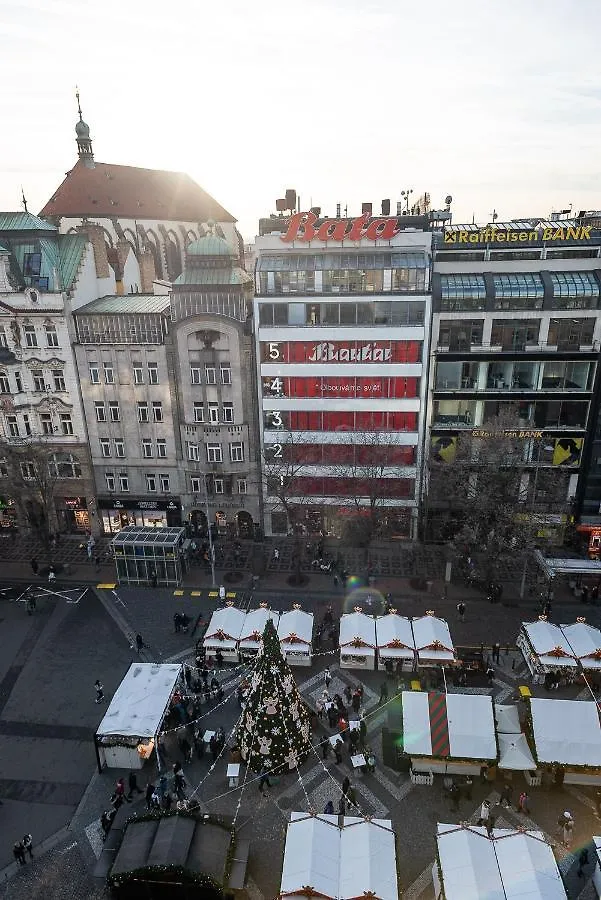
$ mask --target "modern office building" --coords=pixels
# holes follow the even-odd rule
[[[324,218],[318,210],[294,213],[294,201],[289,215],[274,215],[260,221],[259,235],[255,241],[255,311],[259,409],[263,465],[266,533],[281,534],[291,530],[340,536],[347,528],[368,528],[368,534],[408,538],[416,534],[422,437],[425,422],[426,370],[430,308],[431,235],[426,215],[390,214],[390,201],[382,201],[382,216],[373,216],[369,203],[358,218]]]

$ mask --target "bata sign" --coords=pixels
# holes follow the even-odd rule
[[[302,212],[294,215],[290,218],[287,232],[280,237],[283,242],[308,242],[315,240],[326,242],[341,242],[345,240],[357,242],[363,239],[374,241],[379,239],[390,240],[400,232],[396,218],[371,218],[367,213],[353,220],[325,219],[315,228],[318,218],[313,212]]]
[[[327,342],[315,344],[313,352],[309,357],[309,361],[316,362],[320,361],[331,362],[390,362],[392,354],[390,348],[373,343],[361,344],[354,347],[346,347]]]
[[[562,241],[587,241],[591,239],[592,226],[565,226],[539,227],[528,230],[522,230],[507,228],[497,228],[493,226],[489,226],[476,231],[444,229],[444,244],[471,244],[512,243],[516,242],[526,243]]]

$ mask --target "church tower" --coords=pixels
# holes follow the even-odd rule
[[[89,126],[83,120],[79,92],[77,89],[76,94],[78,107],[79,119],[75,127],[78,153],[79,158],[87,168],[95,168],[92,143]]]

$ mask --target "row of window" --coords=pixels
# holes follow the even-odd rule
[[[123,438],[117,438],[111,439],[104,436],[99,439],[101,454],[104,458],[109,458],[113,455],[118,458],[125,458],[126,454],[125,442]],[[151,458],[156,454],[156,458],[167,458],[167,443],[166,439],[158,439],[154,442],[150,439],[143,439],[141,442],[141,454],[143,458]]]
[[[103,377],[106,384],[115,384],[115,369],[112,363],[103,363],[102,366]],[[159,384],[158,363],[148,363],[146,368],[147,374],[147,379],[149,384]],[[101,373],[100,365],[96,362],[89,362],[89,368],[90,380],[92,384],[101,384],[100,371]],[[133,378],[134,384],[145,384],[144,367],[140,364],[133,364]]]
[[[36,348],[41,345],[38,342],[38,332],[35,325],[31,323],[21,325],[24,343],[27,348]],[[59,347],[59,341],[57,329],[55,325],[48,323],[43,325],[43,334],[46,347],[53,348]],[[8,341],[6,332],[6,328],[3,324],[0,328],[0,346],[8,347]]]
[[[39,413],[37,416],[41,433],[47,435],[55,434],[60,432],[63,436],[70,436],[74,434],[74,429],[71,414],[67,413],[60,413],[59,418],[60,426],[56,426],[52,413]],[[14,437],[29,436],[33,434],[31,418],[29,414],[24,413],[19,416],[15,414],[9,414],[5,415],[6,431],[7,437]]]
[[[489,421],[504,413],[516,411],[521,427],[533,427],[541,429],[556,428],[575,428],[582,429],[586,427],[589,403],[585,401],[559,400],[553,401],[528,401],[515,403],[510,401],[482,401],[470,400],[435,400],[433,408],[433,423],[437,426],[457,427],[466,426],[470,427],[486,425]]]
[[[373,301],[357,303],[353,302],[312,304],[294,303],[261,303],[259,307],[259,322],[261,326],[293,326],[316,325],[328,326],[347,325],[385,325],[400,326],[423,325],[425,313],[425,303],[418,301],[413,302],[397,301]]]
[[[211,463],[223,463],[223,449],[221,443],[207,443],[205,445],[206,462]],[[232,463],[239,463],[244,462],[245,456],[243,442],[233,442],[229,444],[229,458]],[[202,444],[191,442],[186,443],[188,460],[198,462],[200,461],[201,450]]]
[[[147,473],[145,476],[146,489],[148,493],[153,493],[159,490],[163,493],[170,493],[171,488],[170,483],[170,475],[165,473]],[[107,490],[112,493],[116,491],[117,484],[120,492],[128,493],[130,489],[129,480],[129,476],[127,472],[116,473],[110,472],[105,472],[105,481]]]
[[[226,423],[230,424],[234,423],[234,408],[233,403],[225,402],[222,404],[209,402],[205,410],[205,404],[201,402],[193,402],[193,420],[197,423],[202,423],[206,421],[212,424]],[[208,418],[205,418],[205,412],[208,412]]]
[[[592,272],[548,272],[553,287],[552,308],[591,308],[596,306],[600,293],[600,286]],[[494,308],[517,306],[541,307],[544,295],[544,283],[540,273],[516,273],[496,274],[492,273],[495,297]],[[481,274],[458,274],[441,274],[441,304],[443,309],[485,308],[487,295],[485,275]],[[513,300],[517,303],[502,302]],[[524,303],[528,300],[533,301],[529,304]]]
[[[278,376],[262,378],[263,396],[270,397],[371,398],[414,398],[419,396],[421,379],[414,377],[362,377],[358,376],[342,377],[319,376],[315,377],[283,377]]]
[[[208,385],[213,385],[217,384],[217,367],[212,365],[204,365],[204,372],[204,383]],[[220,364],[219,369],[219,375],[220,383],[224,385],[232,385],[231,368],[229,364]],[[203,369],[200,365],[190,365],[190,380],[192,385],[199,385],[203,383],[202,375]]]
[[[423,269],[427,268],[429,263],[427,258],[424,254],[414,253],[395,253],[388,252],[356,253],[347,252],[343,253],[326,253],[317,255],[309,254],[287,254],[279,256],[261,256],[258,265],[259,271],[300,271],[354,269],[373,269],[412,268]]]
[[[311,431],[417,431],[417,412],[385,411],[381,412],[365,411],[271,411],[264,414],[264,428],[268,430]]]
[[[491,346],[500,346],[506,349],[519,349],[529,344],[538,344],[541,321],[537,319],[512,320],[506,319],[497,319],[492,322]],[[460,350],[482,344],[484,325],[484,319],[441,319],[439,330],[438,345]],[[570,345],[575,347],[592,345],[595,322],[595,318],[550,319],[547,341],[547,345],[556,346]]]
[[[424,293],[427,289],[428,274],[426,269],[410,268],[393,268],[390,272],[390,279],[384,279],[384,269],[347,269],[316,271],[281,271],[267,272],[263,271],[259,273],[259,290],[262,295],[297,293],[378,293],[389,291]]]
[[[192,476],[190,480],[191,493],[203,493],[206,488],[207,494],[229,494],[234,493],[231,479],[209,476],[205,476],[203,487],[203,478],[198,476]],[[246,494],[248,490],[247,478],[235,478],[236,494]]]
[[[261,361],[265,363],[346,363],[412,363],[421,361],[423,345],[421,341],[383,340],[370,341],[367,334],[365,340],[335,340],[336,334],[333,340],[314,341],[261,342]]]
[[[401,466],[414,464],[416,457],[416,447],[392,444],[346,444],[342,443],[328,444],[313,444],[286,442],[281,444],[267,444],[265,448],[266,459],[271,463],[296,463],[304,465],[329,465],[336,464],[366,466]]]
[[[66,392],[66,385],[64,373],[63,369],[51,369],[49,378],[45,373],[45,370],[36,368],[31,370],[32,380],[32,388],[34,392],[48,392],[52,390],[59,392]],[[0,393],[5,394],[13,393],[11,385],[10,375],[7,370],[0,370]],[[22,393],[25,389],[21,371],[15,369],[14,375],[15,393]]]
[[[54,453],[48,459],[48,473],[51,478],[61,479],[78,478],[82,476],[81,465],[77,457],[72,454],[66,453]],[[32,461],[22,461],[19,465],[21,477],[26,480],[32,480],[38,478],[38,476],[41,481],[44,477],[44,473],[38,473],[37,467],[39,463]],[[6,458],[0,461],[0,477],[8,477],[10,473]]]
[[[373,479],[369,478],[325,476],[294,476],[286,486],[287,494],[295,494],[301,497],[310,495],[323,497],[328,496],[344,496],[353,498],[364,497],[373,497],[375,489]],[[415,483],[414,479],[384,478],[378,481],[377,493],[378,499],[391,498],[406,498],[413,495],[415,490]],[[275,481],[268,484],[268,490],[277,497],[278,491],[278,485]]]
[[[163,405],[161,401],[153,401],[150,403],[143,401],[136,404],[137,410],[137,418],[139,423],[150,423],[152,413],[152,421],[159,423],[164,421]],[[121,415],[119,401],[109,401],[108,404],[102,401],[96,401],[94,404],[96,419],[99,422],[121,422]],[[108,407],[108,419],[107,416],[107,405]]]

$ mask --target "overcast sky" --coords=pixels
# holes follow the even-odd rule
[[[38,212],[76,160],[74,89],[78,83],[98,161],[186,171],[237,217],[246,240],[255,235],[258,218],[272,211],[286,188],[297,188],[304,209],[313,204],[334,215],[336,201],[358,215],[362,200],[399,199],[401,190],[428,191],[436,208],[448,193],[453,196],[454,221],[489,222],[493,208],[503,218],[545,214],[573,204],[574,209],[601,209],[601,2],[597,0],[427,0],[299,0],[213,1],[202,0],[102,0],[0,0],[0,210],[17,209],[23,184],[31,211]]]

